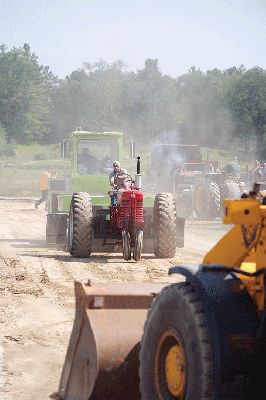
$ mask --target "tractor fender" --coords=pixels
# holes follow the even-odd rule
[[[212,354],[214,365],[214,381],[218,388],[224,387],[227,381],[231,380],[240,373],[250,376],[255,371],[256,363],[256,353],[258,350],[258,342],[257,338],[260,327],[260,320],[255,305],[246,289],[239,290],[241,281],[235,272],[216,269],[217,265],[192,265],[190,266],[177,266],[170,268],[169,273],[171,275],[177,273],[183,275],[188,283],[193,287],[202,303],[206,317],[213,351]]]

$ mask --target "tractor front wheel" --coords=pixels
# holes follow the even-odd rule
[[[180,283],[165,287],[161,293],[157,295],[151,306],[145,326],[140,351],[140,380],[141,400],[148,400],[153,399],[160,400],[179,400],[200,399],[209,400],[213,399],[213,374],[212,349],[207,325],[207,321],[202,304],[195,291],[189,283]]]
[[[133,258],[135,261],[139,261],[141,259],[141,255],[143,244],[143,231],[141,230],[137,230],[135,237],[135,245],[133,253]]]
[[[131,259],[131,254],[130,239],[130,235],[124,231],[122,233],[122,237],[123,255],[123,259],[127,261]]]

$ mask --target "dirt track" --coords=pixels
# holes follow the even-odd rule
[[[168,277],[167,272],[170,265],[199,263],[206,252],[225,232],[226,228],[218,221],[207,223],[193,223],[187,222],[185,234],[185,249],[177,249],[176,258],[169,260],[161,260],[145,254],[139,263],[124,261],[119,253],[93,255],[90,259],[74,259],[62,250],[47,248],[45,244],[45,229],[46,217],[44,209],[35,210],[33,203],[13,201],[0,201],[0,264],[1,272],[0,295],[1,302],[0,325],[1,342],[0,351],[0,400],[48,400],[57,389],[74,316],[73,280],[85,281],[89,278],[93,281],[158,281],[169,282],[177,279]]]

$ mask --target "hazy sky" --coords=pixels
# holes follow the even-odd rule
[[[84,62],[92,63],[100,59],[110,62],[120,59],[124,61],[130,70],[142,69],[146,58],[157,58],[162,72],[174,77],[186,72],[192,65],[204,71],[214,68],[224,69],[243,64],[247,69],[256,65],[266,69],[266,0],[0,0],[0,43],[5,43],[9,48],[22,46],[26,42],[37,55],[41,64],[48,65],[55,74],[63,78],[74,70],[80,68]]]

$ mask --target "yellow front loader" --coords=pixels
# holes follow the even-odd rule
[[[76,283],[76,316],[58,391],[59,399],[66,400],[222,400],[266,399],[266,392],[263,379],[266,375],[265,285],[266,247],[266,201],[256,185],[247,198],[236,200],[224,200],[225,212],[224,223],[234,225],[229,232],[208,252],[199,266],[174,266],[168,273],[183,275],[183,282],[168,285],[111,283],[106,286]]]

